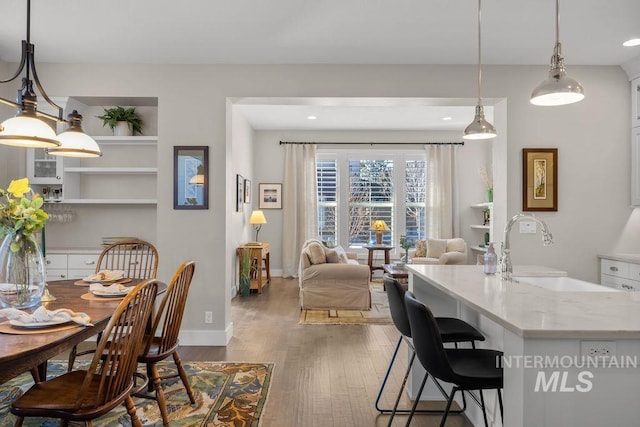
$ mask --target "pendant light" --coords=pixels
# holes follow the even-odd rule
[[[468,125],[464,131],[463,139],[470,140],[477,140],[493,138],[497,136],[495,127],[485,119],[481,96],[482,86],[481,43],[481,0],[478,0],[478,99],[475,111],[475,115],[472,123]]]
[[[5,80],[0,80],[0,84],[13,81],[24,71],[21,88],[17,92],[17,103],[0,97],[0,102],[18,109],[17,115],[0,124],[0,144],[32,148],[52,148],[51,154],[80,157],[94,157],[101,156],[101,152],[95,140],[81,131],[81,116],[75,112],[70,115],[69,121],[63,119],[63,112],[61,107],[54,103],[47,94],[39,80],[35,65],[35,47],[30,40],[30,30],[31,0],[27,0],[26,41],[22,40],[21,57],[18,67],[13,76]],[[57,116],[42,112],[37,109],[37,97],[36,88],[43,99],[54,108],[58,110]],[[45,122],[42,118],[70,125],[68,130],[57,137],[49,123]]]
[[[583,87],[580,83],[566,75],[562,53],[561,44],[559,40],[559,0],[556,0],[556,41],[553,54],[551,58],[551,64],[549,72],[549,77],[541,83],[533,90],[530,100],[533,105],[548,106],[553,106],[564,105],[578,102],[584,99]]]

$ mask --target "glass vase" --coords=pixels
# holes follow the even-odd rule
[[[4,237],[0,246],[0,306],[21,309],[39,305],[46,285],[46,278],[45,265],[41,249],[33,235],[26,236],[20,233],[11,232]]]

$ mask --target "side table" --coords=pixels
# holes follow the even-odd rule
[[[374,251],[384,251],[384,264],[390,264],[390,250],[394,248],[393,246],[381,245],[372,245],[370,246],[364,246],[368,251],[368,263],[370,270],[370,280],[372,277],[374,270],[383,270],[383,266],[373,266],[373,257]]]
[[[266,284],[270,283],[271,278],[270,271],[270,252],[269,243],[262,243],[259,245],[250,245],[246,244],[237,248],[236,253],[238,260],[238,274],[240,274],[240,254],[242,249],[250,249],[256,266],[256,277],[251,279],[251,289],[255,289],[259,294],[262,293],[262,289]],[[265,274],[263,277],[263,261],[264,260]]]

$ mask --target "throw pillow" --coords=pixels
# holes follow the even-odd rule
[[[327,263],[347,263],[347,258],[346,253],[342,247],[338,245],[331,249],[325,249],[326,259]]]
[[[426,241],[424,240],[417,240],[415,244],[416,250],[414,256],[415,257],[426,257],[427,255],[427,250]]]
[[[442,254],[446,252],[447,240],[445,239],[433,239],[429,238],[427,241],[427,257],[432,258],[439,258]]]
[[[309,254],[309,258],[312,264],[322,264],[327,262],[325,252],[322,244],[314,242],[306,246]]]

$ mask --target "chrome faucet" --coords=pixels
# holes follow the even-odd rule
[[[520,220],[525,219],[535,220],[540,225],[543,238],[543,245],[547,246],[553,243],[552,235],[549,231],[547,224],[535,215],[525,214],[520,213],[512,217],[505,226],[504,233],[504,237],[502,245],[502,251],[500,262],[501,274],[502,280],[513,281],[513,269],[510,252],[510,232],[513,225]]]

